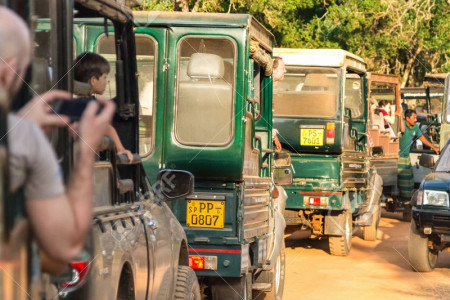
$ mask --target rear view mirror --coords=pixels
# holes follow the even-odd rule
[[[274,169],[273,176],[273,180],[276,185],[288,185],[292,184],[293,180],[293,174],[292,169],[290,166],[284,167],[275,167]]]
[[[274,162],[276,167],[286,167],[291,165],[291,157],[289,153],[281,152],[277,152],[279,153],[275,153]]]
[[[424,167],[427,168],[433,168],[435,164],[433,156],[428,154],[422,154],[419,159],[419,165]]]
[[[187,171],[165,169],[158,172],[157,177],[157,183],[154,187],[154,193],[158,196],[163,196],[169,199],[173,199],[188,196],[193,193],[194,189],[194,178],[193,174]]]

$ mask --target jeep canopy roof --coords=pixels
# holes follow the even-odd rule
[[[343,67],[345,66],[358,72],[366,72],[366,64],[363,59],[349,52],[339,49],[305,49],[283,48],[274,48],[274,56],[279,56],[283,57],[284,63],[288,65],[306,66]]]
[[[133,13],[135,21],[138,25],[143,26],[198,27],[209,27],[207,28],[223,27],[249,28],[251,37],[255,40],[260,43],[261,46],[270,52],[272,52],[272,46],[275,41],[273,34],[269,31],[251,15],[245,14],[206,13],[180,12],[136,11],[135,11]]]

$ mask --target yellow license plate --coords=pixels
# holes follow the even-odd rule
[[[305,129],[303,128],[299,130],[301,130],[300,137],[300,145],[303,146],[323,146],[323,140],[324,130],[322,129]]]
[[[188,200],[187,205],[186,225],[189,227],[217,228],[224,228],[224,219],[225,201],[192,200]]]

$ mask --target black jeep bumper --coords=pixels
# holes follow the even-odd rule
[[[431,227],[433,233],[441,234],[450,235],[450,210],[436,210],[424,209],[412,208],[412,216],[416,224],[422,231],[424,227]]]

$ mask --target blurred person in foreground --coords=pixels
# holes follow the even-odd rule
[[[51,114],[48,103],[57,98],[70,99],[71,95],[63,91],[51,91],[34,98],[16,115],[9,113],[8,120],[9,165],[10,171],[10,188],[12,192],[24,187],[25,205],[29,222],[45,260],[53,262],[60,267],[74,260],[81,251],[92,221],[92,191],[95,151],[110,123],[116,106],[110,101],[99,100],[105,107],[97,116],[99,105],[93,101],[87,107],[78,126],[78,134],[81,140],[76,162],[66,188],[64,187],[61,169],[58,164],[56,155],[41,128],[57,126],[67,126],[69,121],[68,117]],[[0,7],[0,76],[0,88],[6,92],[7,104],[11,104],[12,100],[22,85],[24,76],[31,59],[31,42],[29,29],[23,20],[7,7]],[[55,273],[63,271],[59,269]]]

